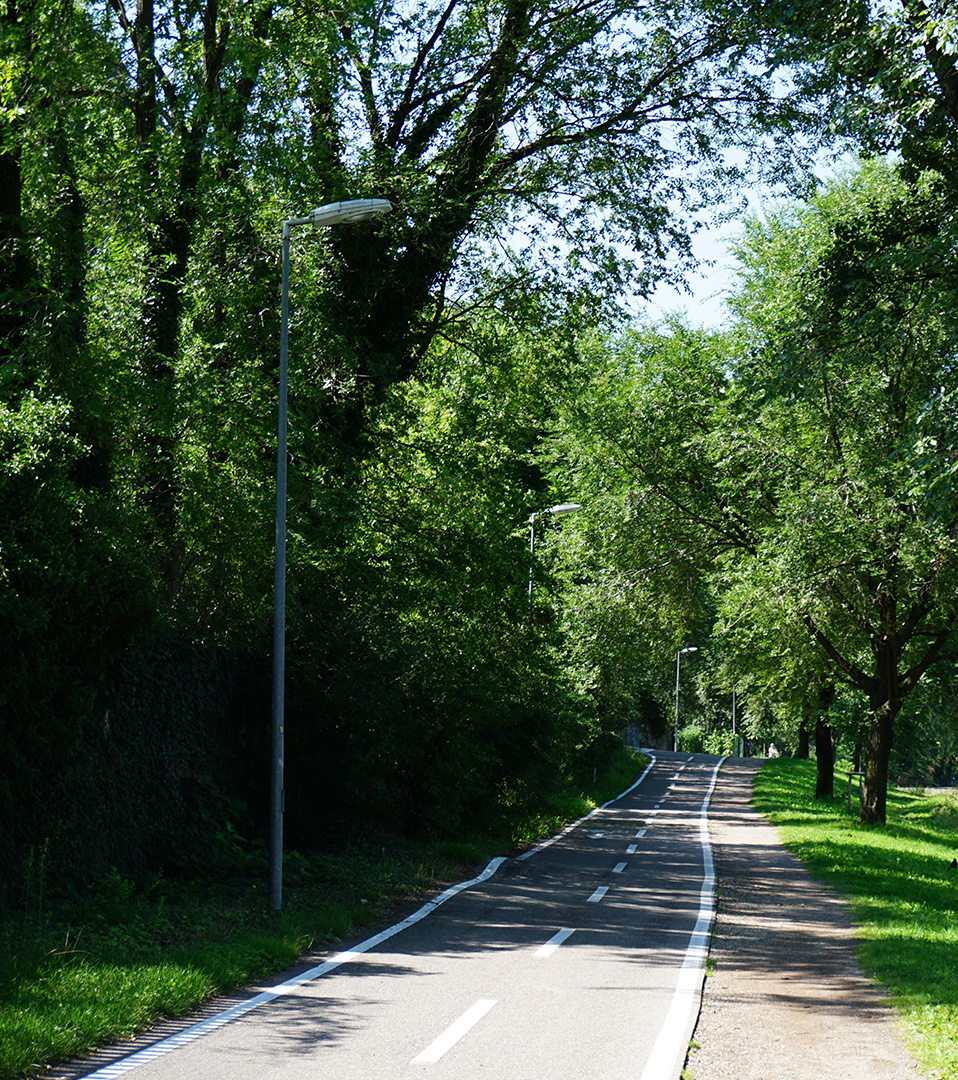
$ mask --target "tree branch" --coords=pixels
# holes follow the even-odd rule
[[[814,621],[810,615],[804,614],[801,619],[813,638],[833,661],[854,686],[867,694],[872,681],[862,670],[845,658],[826,635],[815,625]]]
[[[382,143],[382,122],[376,102],[371,69],[369,63],[363,61],[355,44],[351,28],[346,22],[341,12],[336,12],[334,16],[345,44],[347,53],[358,75],[363,103],[370,134],[375,143]]]
[[[459,3],[459,0],[449,0],[447,7],[438,20],[432,33],[426,43],[421,45],[413,62],[410,67],[401,98],[398,104],[392,121],[385,135],[386,144],[395,150],[403,125],[411,112],[413,100],[413,93],[427,58],[439,41],[448,22]]]
[[[943,659],[942,648],[953,632],[957,615],[953,615],[944,629],[938,632],[935,638],[920,660],[901,676],[899,683],[901,699],[905,698],[915,686],[926,670],[938,659]]]

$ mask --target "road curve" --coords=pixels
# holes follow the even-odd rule
[[[403,922],[282,983],[151,1046],[85,1074],[93,1080],[109,1080],[129,1074],[131,1080],[302,1080],[328,1077],[337,1080],[566,1080],[677,1080],[699,1005],[714,907],[714,882],[706,813],[721,759],[656,752],[639,782],[624,795],[521,857],[493,861],[478,878],[449,890]]]

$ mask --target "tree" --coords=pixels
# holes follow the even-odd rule
[[[953,315],[957,280],[948,210],[935,175],[910,188],[889,167],[875,164],[823,194],[807,213],[757,229],[743,252],[751,278],[738,303],[739,314],[758,334],[755,356],[744,374],[782,408],[762,412],[763,441],[779,440],[781,462],[791,473],[787,489],[776,494],[775,587],[830,661],[835,676],[868,696],[871,717],[865,748],[863,821],[882,822],[895,721],[904,700],[951,642],[957,618],[952,537],[958,506],[940,471],[957,438],[948,391],[958,334]],[[784,250],[787,243],[802,251],[803,268]]]
[[[734,307],[740,323],[734,338],[707,340],[680,327],[668,335],[633,334],[621,342],[591,405],[593,462],[576,462],[585,475],[617,476],[625,502],[623,568],[677,599],[681,582],[706,579],[722,619],[754,625],[753,639],[778,640],[802,627],[832,674],[823,678],[848,684],[867,697],[871,714],[865,748],[863,821],[884,822],[889,760],[900,705],[931,666],[951,649],[958,612],[953,539],[958,509],[951,482],[958,439],[950,389],[956,344],[954,247],[949,217],[933,175],[912,189],[888,166],[874,164],[824,192],[807,207],[787,210],[764,223],[753,220],[742,244],[743,285]]]
[[[815,101],[830,93],[829,128],[870,152],[899,151],[916,170],[935,168],[949,184],[958,149],[958,23],[953,6],[944,0],[903,0],[878,6],[855,0],[826,0],[825,4],[764,2],[741,4],[741,18],[759,24],[773,54],[796,65],[797,91]]]
[[[225,383],[214,403],[243,415],[242,429],[267,439],[269,426],[246,420],[249,399],[269,392],[275,358],[276,233],[282,217],[336,198],[383,194],[398,207],[389,220],[297,240],[302,253],[300,345],[312,356],[298,404],[346,471],[370,449],[367,407],[417,370],[437,329],[479,306],[509,307],[531,291],[588,288],[597,301],[615,304],[630,284],[644,290],[686,244],[684,216],[715,197],[718,180],[737,174],[721,158],[731,143],[774,115],[782,122],[780,161],[791,154],[788,134],[814,125],[765,74],[761,34],[719,9],[649,0],[640,11],[621,0],[500,0],[373,4],[365,0],[307,15],[293,5],[145,0],[133,9],[122,0],[92,6],[32,1],[5,9],[9,42],[0,162],[10,206],[0,206],[0,234],[18,280],[31,273],[18,232],[39,220],[55,175],[62,228],[56,256],[78,325],[91,339],[86,361],[60,365],[79,384],[77,424],[87,425],[99,474],[113,481],[172,604],[194,592],[197,463],[208,452],[218,479],[263,471],[249,438],[206,450],[209,437],[193,406],[197,384]],[[22,292],[6,312],[16,323],[30,294]],[[228,383],[234,369],[247,389],[243,400]],[[249,489],[222,493],[248,507]]]

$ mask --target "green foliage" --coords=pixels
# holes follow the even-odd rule
[[[705,749],[705,738],[702,729],[696,725],[689,725],[679,729],[678,736],[678,747],[681,752],[688,753],[702,753]]]
[[[704,751],[709,754],[731,756],[735,751],[735,745],[736,737],[728,730],[714,730],[707,735],[704,741]]]
[[[899,152],[916,172],[933,167],[945,177],[953,175],[958,132],[958,96],[954,82],[954,63],[958,50],[955,15],[950,4],[939,2],[872,5],[850,0],[813,4],[762,0],[762,4],[746,3],[739,5],[743,18],[760,23],[772,49],[795,64],[796,90],[809,102],[828,100],[828,129],[873,153]]]
[[[877,169],[852,189],[856,212],[841,216],[842,192],[821,197],[813,214],[753,231],[752,294],[740,310],[749,327],[727,337],[644,327],[609,339],[595,327],[683,260],[686,220],[742,180],[736,140],[774,176],[810,150],[818,110],[772,77],[792,14],[699,3],[620,4],[355,4],[302,21],[287,5],[159,2],[131,21],[115,9],[29,0],[1,13],[0,144],[0,645],[0,818],[0,855],[16,883],[39,850],[56,875],[141,877],[159,869],[224,872],[260,855],[254,840],[264,810],[280,222],[312,205],[353,196],[389,196],[396,212],[374,223],[294,234],[290,322],[288,827],[302,847],[387,819],[426,835],[451,836],[461,822],[537,812],[557,779],[597,768],[627,724],[650,741],[666,737],[675,649],[723,626],[714,686],[751,691],[751,726],[794,725],[823,674],[798,644],[803,612],[820,615],[806,586],[839,559],[842,535],[875,552],[902,526],[902,572],[917,572],[936,543],[945,567],[952,533],[952,392],[930,374],[952,346],[944,274],[952,246],[934,179],[914,193]],[[836,411],[863,462],[882,459],[880,513],[850,521],[846,496],[868,477],[828,488],[830,435],[814,419],[815,342],[838,325],[886,346],[841,353]],[[858,423],[889,389],[898,348],[927,382],[900,380],[901,399],[924,403],[904,440]],[[536,551],[534,605],[526,603],[525,523],[546,505],[576,497],[589,512],[544,527]],[[814,463],[803,492],[820,487],[813,553],[801,545],[807,504],[772,489],[776,467],[795,481],[800,451]],[[690,677],[680,691],[706,737],[723,727],[724,710]],[[871,600],[849,601],[844,616],[823,616],[822,633],[852,632]],[[950,18],[937,11],[925,34],[950,43]],[[946,568],[929,588],[937,603],[951,588]],[[771,382],[762,367],[777,348],[785,360]],[[771,554],[760,571],[741,554],[751,547]],[[793,255],[798,239],[815,255],[806,268]],[[924,531],[903,527],[914,504]]]
[[[958,979],[958,934],[955,929],[958,904],[951,862],[955,852],[956,799],[953,793],[931,795],[915,791],[890,791],[887,827],[881,831],[856,824],[846,813],[843,796],[829,802],[810,798],[813,763],[781,759],[766,765],[756,778],[754,806],[776,824],[785,845],[802,859],[816,877],[834,887],[850,901],[856,919],[860,958],[865,970],[889,988],[913,1038],[917,1054],[934,1075],[943,1079],[958,1069]]]
[[[0,14],[4,48],[0,86],[0,341],[0,627],[5,661],[0,700],[0,813],[16,825],[2,833],[0,852],[15,867],[45,843],[57,873],[138,875],[153,866],[225,865],[235,853],[227,830],[246,810],[261,819],[270,595],[280,222],[310,206],[350,196],[387,195],[397,210],[379,223],[297,232],[293,243],[290,342],[290,829],[305,843],[364,818],[394,818],[439,835],[477,813],[528,804],[642,710],[652,728],[662,727],[651,677],[629,677],[624,647],[597,680],[588,669],[611,635],[608,622],[584,641],[574,675],[566,672],[571,626],[557,597],[566,585],[552,534],[538,552],[541,581],[531,619],[524,605],[524,521],[551,496],[540,451],[555,386],[574,382],[573,327],[618,304],[629,281],[644,289],[685,247],[683,219],[669,208],[698,205],[737,170],[721,164],[729,139],[774,102],[757,64],[762,42],[718,13],[657,2],[647,7],[640,34],[628,5],[604,0],[574,12],[545,5],[355,5],[303,21],[288,6],[157,3],[130,20],[118,9],[30,0]],[[28,805],[15,814],[18,782]]]
[[[937,480],[958,450],[958,434],[946,398],[956,340],[954,239],[936,176],[909,185],[891,165],[872,163],[827,187],[811,203],[751,222],[739,251],[744,267],[734,331],[720,335],[692,331],[678,322],[590,343],[591,382],[568,405],[556,432],[554,453],[579,490],[596,492],[596,513],[579,529],[578,565],[595,566],[600,590],[589,583],[590,624],[628,612],[643,665],[666,673],[667,653],[716,629],[707,651],[723,692],[733,685],[746,701],[746,729],[765,736],[777,723],[793,742],[801,720],[809,728],[822,694],[841,682],[864,696],[872,717],[865,740],[866,816],[881,821],[894,723],[902,704],[950,641],[958,612],[952,555],[957,506],[952,485]]]

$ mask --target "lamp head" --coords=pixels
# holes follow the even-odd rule
[[[363,221],[387,213],[393,209],[392,204],[386,199],[359,199],[336,202],[324,205],[314,209],[307,214],[307,220],[316,225],[326,226]]]

